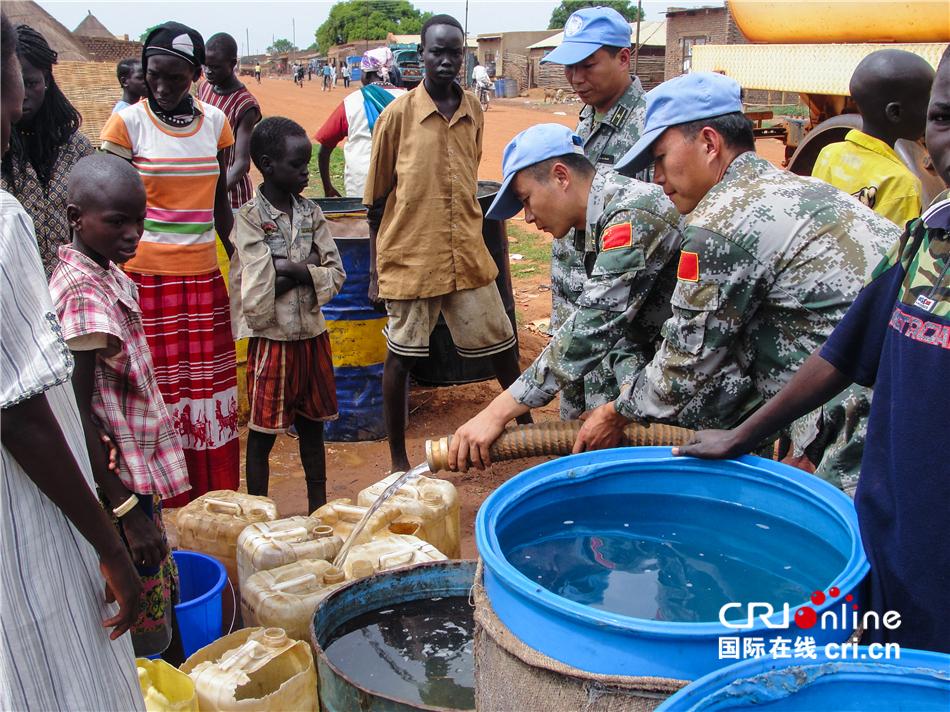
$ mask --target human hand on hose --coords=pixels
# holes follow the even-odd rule
[[[105,581],[105,598],[107,603],[118,602],[119,610],[115,615],[103,621],[103,627],[112,628],[110,639],[116,640],[128,631],[134,623],[138,615],[139,599],[142,594],[142,584],[128,554],[123,547],[105,556],[100,556],[100,571]]]
[[[491,466],[490,448],[504,431],[505,425],[513,419],[530,412],[530,408],[517,402],[508,391],[503,391],[483,410],[457,429],[449,444],[448,466],[451,471],[467,470],[470,462],[476,469],[483,470]]]
[[[141,509],[137,506],[119,520],[131,553],[133,564],[149,567],[158,567],[168,554],[168,548],[153,520]]]
[[[616,411],[615,401],[603,405],[582,415],[580,418],[584,423],[579,431],[572,450],[573,454],[594,450],[606,449],[616,447],[622,442],[624,429],[628,423],[627,419]]]

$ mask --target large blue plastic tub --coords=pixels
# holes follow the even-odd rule
[[[557,660],[589,672],[614,675],[653,676],[691,680],[729,664],[730,659],[720,659],[720,638],[761,640],[767,648],[775,637],[811,636],[817,645],[847,640],[852,628],[833,624],[798,627],[794,614],[810,607],[817,617],[840,610],[847,595],[849,606],[862,604],[860,586],[868,571],[853,504],[846,495],[820,479],[793,468],[750,455],[730,462],[671,457],[669,447],[615,449],[562,458],[527,470],[498,488],[482,505],[476,520],[476,542],[484,564],[484,588],[499,619],[527,645]],[[788,563],[804,569],[819,555],[826,554],[840,570],[822,573],[828,580],[814,581],[814,590],[837,589],[824,602],[790,601],[787,628],[782,608],[764,622],[757,617],[744,630],[722,624],[716,616],[707,621],[689,622],[636,618],[585,605],[557,595],[520,572],[506,557],[513,536],[524,536],[526,541],[537,535],[529,522],[547,509],[559,509],[590,496],[630,501],[630,533],[637,534],[636,502],[648,496],[653,502],[675,501],[689,503],[689,521],[683,521],[683,528],[708,528],[710,541],[739,520],[760,516],[808,538],[808,547],[784,546],[782,538],[760,535],[754,527],[742,531],[747,558],[766,566]],[[763,540],[772,541],[773,550],[761,550]],[[674,509],[669,516],[688,516]]]
[[[211,557],[197,552],[179,550],[172,553],[179,571],[180,601],[175,610],[185,658],[222,636],[222,593],[227,577],[225,568],[219,561]]]
[[[799,712],[803,710],[833,710],[837,712],[893,712],[904,710],[919,712],[945,712],[950,709],[950,655],[905,649],[899,651],[899,659],[873,661],[868,657],[870,648],[856,648],[858,660],[829,659],[823,655],[814,660],[763,657],[743,661],[710,674],[694,682],[667,700],[656,712],[674,712],[753,709],[771,712]],[[879,655],[883,652],[879,647],[874,654]]]

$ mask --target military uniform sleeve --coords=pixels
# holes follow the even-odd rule
[[[322,212],[318,210],[314,216],[314,245],[320,257],[320,265],[308,265],[315,292],[316,298],[313,310],[315,311],[328,302],[338,294],[346,277],[339,252],[332,237],[328,223]]]
[[[674,420],[704,386],[734,359],[740,336],[768,292],[769,275],[765,266],[744,248],[723,236],[695,226],[687,226],[677,274],[677,283],[671,298],[672,315],[662,328],[662,342],[653,359],[639,376],[631,389],[616,402],[617,411],[631,420]]]
[[[250,218],[247,206],[235,216],[235,249],[238,254],[241,271],[240,280],[241,311],[248,327],[255,330],[262,330],[277,324],[275,301],[276,271],[273,265],[272,255],[265,241],[263,229]]]
[[[648,210],[635,209],[618,211],[604,217],[598,240],[598,255],[574,313],[557,331],[552,340],[535,361],[508,390],[517,402],[534,407],[546,404],[566,385],[583,377],[602,361],[621,338],[631,333],[631,327],[655,286],[662,271],[678,249],[680,234],[676,226]],[[641,340],[644,347],[652,349],[652,339],[645,333]]]

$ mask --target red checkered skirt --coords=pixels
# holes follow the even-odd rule
[[[228,294],[221,273],[215,268],[214,272],[193,276],[155,275],[128,273],[137,285],[144,329],[154,365],[157,383],[182,441],[192,490],[165,501],[165,506],[178,507],[209,491],[219,489],[239,489],[239,454],[235,349],[231,331]]]

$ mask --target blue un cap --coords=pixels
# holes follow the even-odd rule
[[[629,24],[620,13],[610,7],[593,7],[579,10],[573,13],[565,24],[562,43],[541,59],[541,63],[554,63],[566,65],[575,64],[585,59],[603,46],[622,47],[631,47],[631,29]]]
[[[572,153],[583,155],[583,140],[568,128],[560,124],[547,123],[535,125],[521,132],[506,146],[503,156],[503,184],[486,214],[486,218],[494,220],[505,220],[517,214],[522,208],[521,202],[512,191],[511,184],[516,174],[523,169],[549,159]]]
[[[617,163],[614,169],[623,175],[632,177],[652,163],[651,147],[667,128],[677,125],[720,116],[731,113],[742,112],[739,84],[734,80],[721,74],[709,72],[695,72],[680,76],[662,83],[646,94],[646,115],[644,129],[639,139]]]

